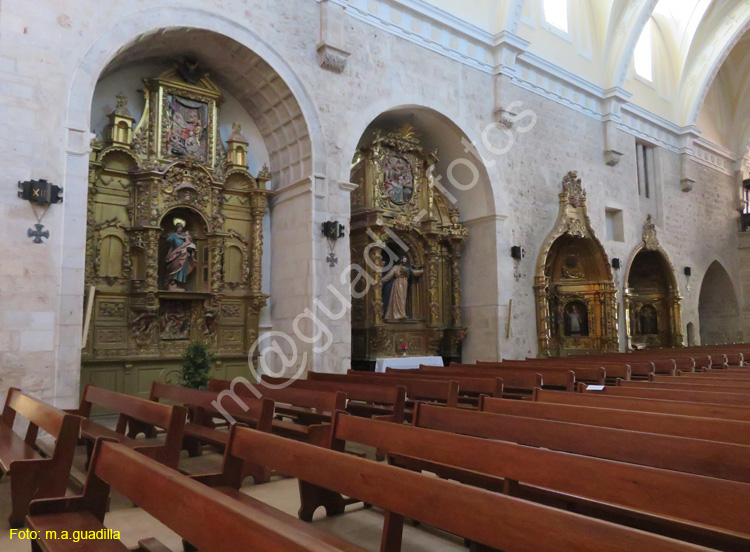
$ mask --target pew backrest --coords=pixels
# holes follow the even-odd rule
[[[457,409],[442,409],[421,405],[415,414],[413,426],[517,443],[525,445],[624,462],[743,482],[750,483],[750,446],[656,434],[538,419]]]

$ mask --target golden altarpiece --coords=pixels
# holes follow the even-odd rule
[[[352,194],[351,245],[352,263],[367,270],[368,278],[360,278],[353,272],[352,347],[352,366],[356,369],[373,369],[376,359],[398,356],[442,356],[446,360],[461,360],[461,344],[467,333],[461,318],[461,255],[468,231],[459,223],[459,211],[451,206],[435,182],[436,153],[424,151],[412,128],[407,126],[397,132],[384,135],[378,131],[373,140],[358,150],[352,169],[352,182],[359,186]]]
[[[586,195],[576,171],[572,171],[563,178],[563,190],[559,197],[559,215],[554,229],[548,236],[540,253],[535,276],[535,289],[539,351],[540,355],[556,356],[618,350],[618,325],[617,292],[605,251],[594,234],[587,211]]]
[[[83,352],[81,385],[91,383],[131,394],[147,394],[153,380],[174,381],[180,366],[180,355],[191,341],[205,341],[216,354],[215,377],[231,378],[247,371],[247,352],[257,336],[260,312],[268,297],[261,292],[262,220],[266,212],[268,171],[265,167],[256,178],[248,172],[248,144],[236,122],[225,146],[219,134],[220,91],[206,75],[185,75],[178,68],[144,81],[145,110],[137,126],[124,97],[119,96],[102,141],[94,140],[90,161],[85,285],[96,288],[86,346]]]
[[[679,347],[684,345],[682,333],[681,308],[681,298],[675,276],[674,268],[659,243],[655,226],[649,214],[643,226],[642,241],[630,256],[625,280],[627,284],[624,300],[628,343],[628,348]]]

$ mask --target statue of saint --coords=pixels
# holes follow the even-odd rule
[[[407,303],[409,286],[409,282],[412,277],[418,277],[423,274],[423,270],[413,270],[408,264],[408,258],[402,257],[399,263],[393,266],[381,280],[380,284],[384,286],[383,294],[385,309],[384,318],[394,320],[407,319]],[[389,286],[384,285],[390,282]]]
[[[174,223],[176,230],[165,239],[169,248],[166,258],[168,291],[184,291],[185,284],[190,273],[196,268],[197,264],[196,256],[197,248],[193,242],[190,234],[185,228],[185,221],[181,219],[174,219]]]
[[[566,321],[566,335],[571,336],[588,336],[587,317],[585,311],[582,312],[582,308],[579,304],[573,303],[568,306],[565,313]]]

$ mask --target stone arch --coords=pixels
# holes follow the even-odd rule
[[[348,167],[350,161],[365,138],[368,130],[378,121],[389,117],[396,117],[400,114],[415,114],[421,121],[455,133],[458,138],[450,144],[450,151],[439,157],[447,159],[452,157],[448,153],[465,158],[475,164],[480,176],[479,186],[474,186],[471,191],[476,190],[476,196],[484,201],[481,206],[482,210],[477,212],[474,216],[466,215],[461,195],[456,193],[463,220],[496,215],[506,216],[501,212],[502,206],[509,204],[501,187],[492,184],[498,181],[493,178],[493,169],[497,168],[497,161],[491,158],[487,164],[481,157],[465,152],[466,146],[462,139],[466,139],[466,144],[481,144],[481,135],[469,130],[472,126],[459,115],[446,110],[446,106],[417,97],[407,97],[399,96],[398,101],[388,97],[369,105],[366,109],[357,113],[356,120],[349,127],[353,129],[344,139],[341,148],[347,157],[343,167]],[[351,178],[347,172],[341,175],[341,181],[346,182]],[[442,144],[436,142],[435,147],[448,146],[448,141],[443,139]],[[415,121],[416,131],[420,132],[419,122]]]
[[[497,319],[497,310],[500,276],[498,234],[505,230],[502,223],[508,217],[503,210],[508,204],[499,174],[500,158],[485,160],[467,147],[471,144],[481,144],[481,134],[471,131],[472,126],[459,114],[446,109],[446,105],[420,97],[399,95],[398,98],[385,97],[359,112],[349,126],[352,130],[339,145],[347,161],[341,165],[347,169],[358,148],[370,137],[368,133],[381,124],[394,130],[398,122],[407,122],[413,125],[427,149],[437,149],[439,160],[436,173],[444,176],[440,183],[454,196],[462,222],[469,228],[469,237],[464,247],[461,265],[463,319],[469,333],[463,343],[463,359],[467,361],[497,357],[497,345],[502,332]],[[468,174],[478,175],[476,183],[469,191],[453,187],[445,175],[450,165],[457,159],[461,160],[454,163],[455,179],[461,183],[470,182]],[[352,176],[348,173],[341,175],[341,181],[348,182]],[[472,241],[472,234],[478,238]]]
[[[727,343],[742,340],[742,332],[740,324],[740,310],[734,285],[727,271],[719,261],[714,261],[707,269],[701,284],[698,307],[699,315],[700,343],[704,345]]]
[[[91,136],[89,130],[91,106],[97,82],[114,61],[126,63],[145,53],[138,47],[151,39],[169,49],[169,40],[180,34],[184,43],[196,44],[203,36],[225,45],[221,53],[228,63],[239,63],[245,70],[231,87],[258,125],[269,151],[273,188],[279,191],[289,188],[313,190],[313,174],[325,179],[327,163],[323,132],[317,109],[303,82],[282,57],[247,26],[207,10],[174,6],[146,8],[123,16],[94,36],[81,53],[72,75],[66,101],[67,146],[65,164],[66,205],[63,217],[63,234],[62,255],[66,260],[62,278],[63,304],[83,305],[82,274],[85,260],[85,233],[80,230],[85,224],[89,143]],[[295,202],[274,209],[273,226],[293,227],[298,240],[301,232],[308,232],[307,249],[298,248],[298,259],[314,256],[313,216],[311,209],[303,222]],[[287,283],[296,291],[295,305],[299,304],[299,290],[304,289],[311,303],[313,286],[308,275],[301,275],[300,280]],[[77,307],[68,319],[70,324],[82,324],[83,308]],[[75,365],[80,359],[61,358],[58,353],[57,364]],[[285,297],[285,289],[272,289],[272,293]],[[214,55],[211,61],[219,65],[220,56]],[[290,237],[274,234],[274,241]],[[296,219],[296,225],[288,223]]]

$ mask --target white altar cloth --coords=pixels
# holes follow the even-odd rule
[[[385,373],[386,368],[401,369],[418,369],[420,365],[435,366],[443,366],[443,358],[438,356],[428,357],[410,357],[379,358],[376,361],[375,372]]]

